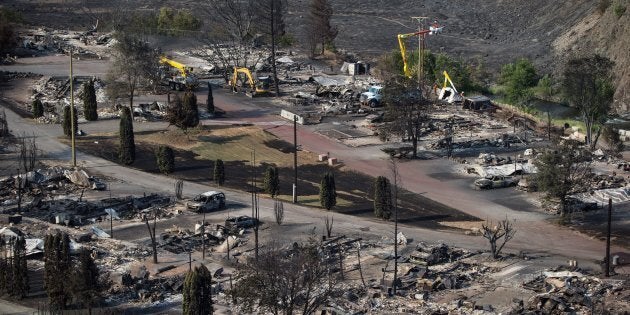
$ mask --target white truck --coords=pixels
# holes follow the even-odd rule
[[[382,105],[381,103],[382,97],[382,86],[376,86],[376,85],[370,87],[367,92],[365,92],[361,93],[360,98],[360,102],[362,105],[366,105],[372,108],[378,107]]]

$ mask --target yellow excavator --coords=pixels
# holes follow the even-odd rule
[[[233,75],[229,82],[233,92],[237,92],[244,91],[246,96],[253,97],[267,95],[270,93],[270,87],[272,80],[270,77],[259,77],[255,80],[252,74],[248,68],[242,67],[234,67]]]
[[[449,103],[457,103],[463,101],[463,97],[459,94],[446,70],[444,72],[443,70],[444,80],[443,86],[439,92],[438,99],[445,101]],[[450,88],[448,85],[446,84],[450,84]]]
[[[161,55],[160,59],[160,63],[169,66],[173,69],[176,69],[177,71],[171,75],[165,75],[165,81],[167,81],[169,86],[171,90],[176,90],[181,91],[185,89],[195,89],[199,84],[198,79],[193,73],[193,68],[185,65],[181,63]],[[168,70],[169,74],[172,72]]]

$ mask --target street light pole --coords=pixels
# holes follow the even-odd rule
[[[70,114],[71,136],[71,143],[72,165],[76,168],[76,154],[75,137],[76,133],[75,126],[74,97],[73,90],[73,51],[71,47],[70,52]]]

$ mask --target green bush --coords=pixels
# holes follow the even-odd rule
[[[331,210],[336,204],[336,196],[337,198],[335,183],[334,174],[331,172],[327,172],[322,179],[320,183],[320,192],[319,196],[321,205],[328,210]]]
[[[389,181],[386,177],[382,176],[378,176],[375,181],[374,188],[374,213],[377,218],[382,218],[386,220],[390,218],[392,212],[393,206],[393,202],[391,192],[391,186]]]
[[[84,116],[87,121],[95,121],[98,119],[96,94],[94,85],[94,81],[90,80],[83,85],[83,94],[84,112]]]
[[[273,166],[269,166],[266,170],[264,178],[264,188],[265,192],[269,194],[272,198],[278,195],[279,193],[279,177],[277,168]]]
[[[620,3],[621,2],[616,2],[613,8],[613,11],[617,17],[618,18],[619,18],[624,14],[626,10],[626,6]]]
[[[532,63],[528,59],[522,58],[513,63],[507,64],[502,67],[500,81],[505,87],[505,96],[508,101],[514,104],[523,105],[530,101],[533,96],[533,87],[535,87],[538,82],[538,76]]]
[[[156,152],[155,151],[157,165],[161,173],[166,174],[172,173],[174,170],[174,164],[175,160],[174,153],[173,149],[167,146],[159,146]]]
[[[170,35],[179,35],[183,34],[187,36],[186,31],[194,31],[199,30],[202,24],[201,20],[197,18],[188,10],[177,10],[167,7],[162,7],[157,17],[157,21],[158,31],[163,34]]]

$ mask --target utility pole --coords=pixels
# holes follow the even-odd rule
[[[608,277],[610,276],[610,243],[611,237],[612,205],[612,200],[613,199],[609,198],[608,207],[608,221],[607,228],[606,249],[605,270],[605,276]]]
[[[258,259],[259,239],[258,241],[259,221],[259,211],[257,189],[255,170],[256,163],[255,156],[255,148],[252,153],[252,191],[251,195],[252,201],[252,217],[254,221],[254,226],[255,248],[255,258]]]
[[[293,195],[293,203],[297,203],[297,189],[298,177],[298,173],[297,166],[298,168],[297,159],[297,115],[294,114],[293,119],[294,142],[294,174]]]
[[[76,134],[75,125],[74,99],[73,90],[73,50],[71,47],[70,52],[70,109],[71,123],[70,121],[71,127],[71,145],[72,165],[76,168],[76,147],[75,138]]]
[[[420,89],[423,90],[424,80],[424,61],[425,43],[425,39],[426,33],[424,33],[425,29],[424,25],[425,25],[424,21],[429,17],[410,17],[419,24],[418,29],[418,84]]]
[[[396,294],[397,281],[398,261],[397,262],[398,256],[398,242],[397,238],[398,230],[398,201],[397,197],[398,193],[398,176],[399,178],[398,172],[397,165],[393,157],[391,159],[392,167],[392,171],[394,186],[394,194],[393,198],[394,204],[393,203],[394,209],[394,269],[393,290],[393,294]]]

